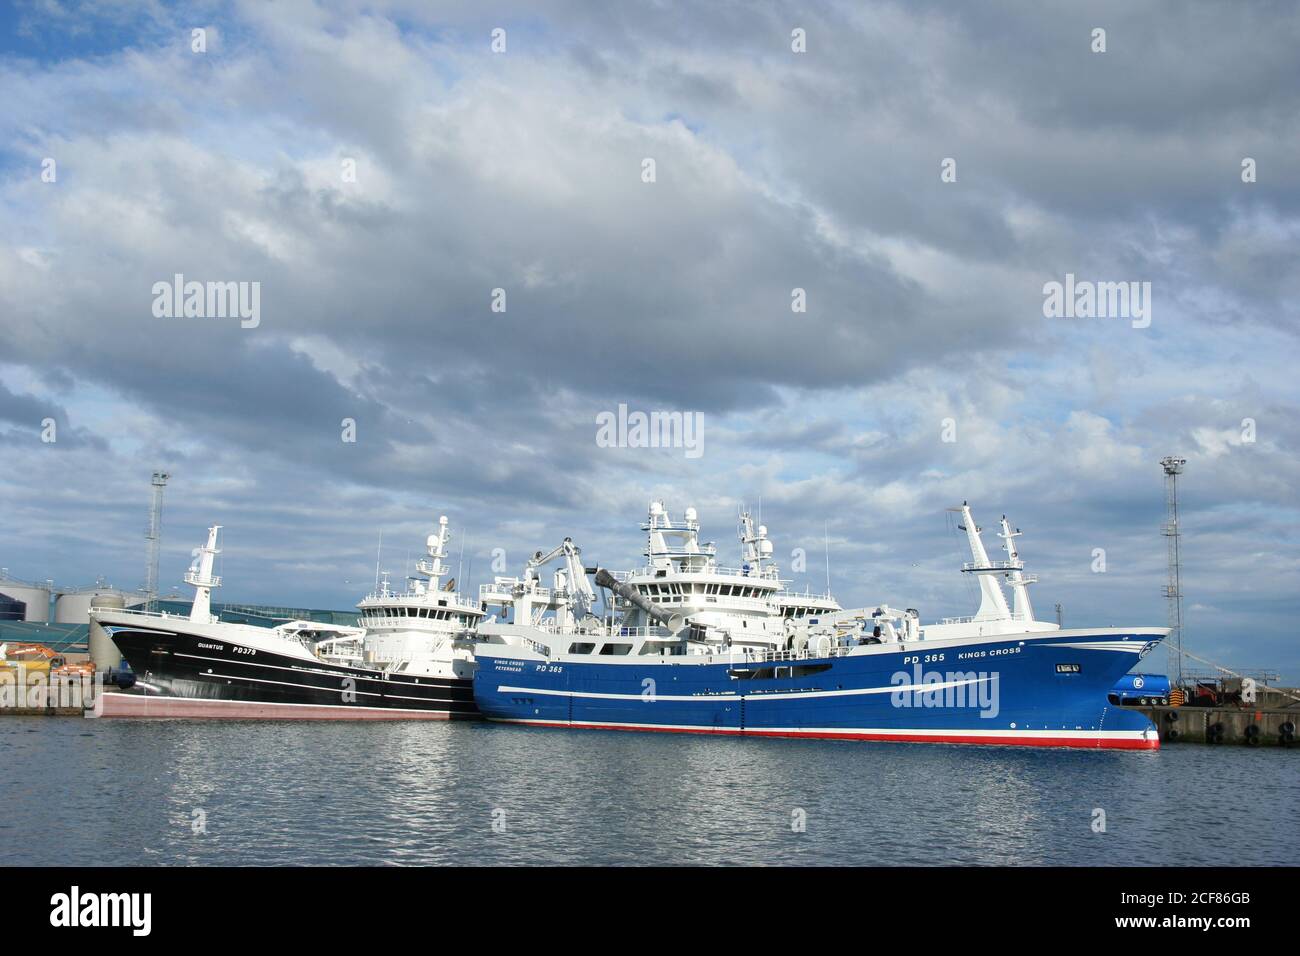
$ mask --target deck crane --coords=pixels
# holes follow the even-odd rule
[[[537,551],[528,561],[525,571],[525,584],[535,589],[540,586],[539,569],[557,560],[563,560],[564,567],[555,571],[553,604],[557,618],[557,626],[564,626],[592,615],[596,597],[581,561],[581,549],[567,536],[560,545],[548,552]]]

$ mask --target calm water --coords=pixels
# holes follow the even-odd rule
[[[673,735],[541,730],[484,724],[318,724],[99,721],[8,717],[0,720],[0,834],[7,862],[18,864],[1002,864],[1294,864],[1300,861],[1300,754],[1184,745],[1153,753],[1092,753],[968,747],[711,738]],[[1106,812],[1106,833],[1092,832],[1094,807]],[[194,810],[206,812],[206,834],[193,833]],[[806,833],[791,830],[796,809],[806,812]]]

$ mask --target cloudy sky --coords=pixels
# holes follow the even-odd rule
[[[224,600],[348,608],[372,584],[381,529],[384,567],[399,577],[442,512],[465,544],[463,577],[486,581],[493,547],[516,574],[528,553],[572,535],[590,562],[628,568],[639,560],[647,501],[696,506],[722,557],[734,559],[737,507],[760,509],[787,569],[798,547],[809,555],[794,584],[824,587],[826,554],[840,601],[918,606],[924,619],[974,612],[973,586],[956,571],[967,555],[943,508],[970,500],[993,548],[1000,514],[1020,525],[1041,618],[1060,602],[1067,626],[1165,623],[1162,456],[1182,455],[1187,647],[1231,667],[1272,669],[1300,681],[1297,333],[1300,329],[1300,11],[1292,4],[672,4],[335,2],[213,3],[35,0],[0,13],[0,560],[18,578],[142,585],[150,471],[168,469],[161,582],[176,586],[207,523],[225,525]],[[260,322],[155,315],[153,285],[180,273],[188,280],[260,283]],[[703,450],[600,446],[596,420],[620,405],[702,415]],[[1150,282],[1151,319],[1045,317],[1045,282]]]

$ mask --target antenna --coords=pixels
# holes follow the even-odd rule
[[[465,579],[461,572],[465,570],[465,538],[470,536],[466,533],[460,536],[460,561],[456,562],[456,584],[460,584]]]
[[[824,521],[824,541],[825,555],[826,577],[826,594],[830,596],[831,592],[829,556],[828,522]]]
[[[147,542],[147,560],[145,590],[146,605],[150,607],[157,597],[158,587],[158,574],[160,543],[162,501],[163,491],[170,477],[168,472],[154,471],[151,480],[152,492],[149,527],[146,534]]]
[[[1167,539],[1168,561],[1168,582],[1164,589],[1168,604],[1168,618],[1172,638],[1171,653],[1176,654],[1177,687],[1183,684],[1182,614],[1180,532],[1178,508],[1177,481],[1186,463],[1186,459],[1169,456],[1161,460],[1165,476],[1166,520],[1161,532]]]
[[[380,574],[380,569],[382,550],[382,528],[379,533],[379,538],[377,552],[375,578],[375,590],[378,591]]]

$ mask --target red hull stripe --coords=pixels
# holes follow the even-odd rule
[[[866,731],[814,731],[701,728],[688,728],[641,725],[600,724],[502,719],[498,722],[582,729],[639,731],[736,736],[759,736],[783,738],[826,739],[892,742],[951,743],[978,745],[1053,747],[1090,749],[1159,750],[1159,737],[1148,739],[1137,737],[1086,737],[1006,734],[996,736],[964,735],[959,732],[947,732],[940,734],[906,733],[886,733]]]
[[[102,695],[103,717],[126,718],[185,718],[341,720],[449,720],[452,715],[445,711],[304,704],[288,704],[162,697],[107,693]]]

